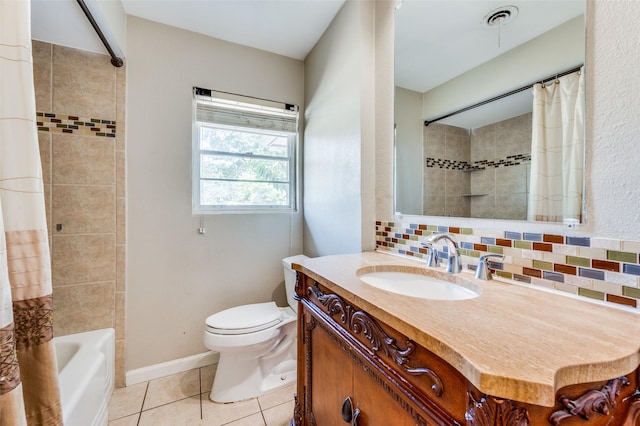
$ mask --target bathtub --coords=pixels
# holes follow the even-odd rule
[[[107,425],[108,413],[108,404],[114,388],[115,364],[114,353],[115,341],[113,328],[109,328],[54,338],[59,376],[60,393],[63,416],[65,426],[102,426]]]

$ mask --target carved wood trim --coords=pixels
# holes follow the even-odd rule
[[[305,320],[304,327],[305,362],[306,372],[305,397],[304,395],[305,403],[305,411],[307,419],[311,425],[315,425],[315,420],[312,411],[311,400],[312,402],[312,344],[311,333],[318,323],[314,317],[310,315],[304,315]]]
[[[290,426],[302,426],[303,419],[302,414],[302,408],[299,401],[297,392],[295,393],[294,394],[294,410],[293,417],[290,422]]]
[[[432,370],[425,367],[411,367],[410,358],[415,348],[415,343],[408,338],[405,344],[406,348],[402,349],[397,345],[395,339],[389,337],[378,323],[364,311],[356,310],[335,294],[326,294],[316,285],[308,287],[307,294],[316,298],[327,310],[331,317],[339,315],[340,322],[344,325],[354,334],[363,334],[371,346],[370,348],[374,353],[381,351],[390,358],[408,374],[417,375],[426,375],[432,382],[431,389],[435,396],[441,397],[445,391],[441,378]]]
[[[303,291],[302,289],[303,285],[303,276],[300,272],[296,272],[296,281],[294,289],[294,299],[298,301],[301,299],[301,295]]]
[[[640,368],[638,368],[636,376],[636,390],[630,395],[623,400],[631,399],[633,400],[630,405],[623,423],[622,422],[622,426],[637,426],[640,422]]]
[[[524,407],[519,408],[513,401],[496,398],[484,395],[478,402],[472,394],[473,393],[467,392],[467,410],[465,414],[466,426],[527,426],[531,423],[528,412]]]
[[[640,400],[635,400],[631,405],[627,414],[626,418],[622,424],[622,426],[637,426],[640,422]]]
[[[573,400],[563,395],[559,396],[559,403],[564,406],[564,409],[558,410],[550,415],[549,422],[555,426],[558,426],[562,421],[577,416],[589,421],[590,416],[596,413],[604,415],[608,415],[611,409],[616,407],[616,399],[620,394],[621,386],[629,386],[631,382],[625,377],[620,377],[609,381],[599,390],[590,390],[578,398]]]

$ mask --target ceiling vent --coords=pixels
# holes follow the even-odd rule
[[[518,15],[518,8],[515,6],[503,6],[493,10],[486,14],[482,21],[483,26],[487,28],[491,28],[500,27],[504,26],[512,20]]]

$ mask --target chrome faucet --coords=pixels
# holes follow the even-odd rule
[[[422,246],[426,248],[427,252],[427,258],[426,260],[427,266],[432,267],[438,267],[438,257],[436,249],[434,248],[432,243],[430,242],[424,242],[423,241]]]
[[[492,274],[489,267],[487,259],[495,257],[498,257],[504,260],[504,256],[499,254],[488,254],[480,256],[478,265],[476,269],[475,276],[477,279],[484,280],[492,280]]]
[[[461,272],[462,267],[460,261],[460,255],[459,251],[458,246],[452,235],[448,233],[435,233],[431,235],[425,240],[429,243],[433,243],[443,239],[447,242],[449,248],[449,252],[447,265],[446,270],[447,273],[457,273]]]

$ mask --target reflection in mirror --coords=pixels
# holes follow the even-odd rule
[[[407,214],[526,220],[531,201],[532,85],[550,77],[553,84],[558,74],[583,66],[585,53],[584,0],[547,1],[511,0],[505,3],[496,1],[404,0],[396,12],[395,65],[395,120],[396,124],[395,153],[395,210]],[[521,88],[526,89],[461,113],[447,115]],[[540,215],[530,216],[533,220],[562,220],[562,216]]]

